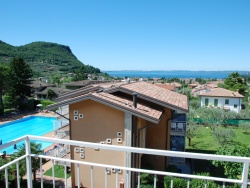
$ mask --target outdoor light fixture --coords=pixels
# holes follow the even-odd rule
[[[14,148],[15,149],[17,149],[17,145],[15,143]]]

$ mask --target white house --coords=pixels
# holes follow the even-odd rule
[[[201,97],[201,107],[205,107],[220,108],[227,110],[236,111],[234,112],[239,113],[241,108],[242,100],[243,97],[245,97],[237,92],[232,91],[222,88],[216,88],[214,89],[208,90],[200,95]]]

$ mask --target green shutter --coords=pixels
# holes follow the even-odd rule
[[[214,99],[214,107],[217,107],[218,105],[218,99]]]
[[[205,106],[208,106],[209,102],[209,99],[207,98],[205,98]]]

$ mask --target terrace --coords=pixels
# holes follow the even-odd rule
[[[19,164],[20,160],[26,159],[27,179],[27,187],[29,188],[33,187],[32,180],[32,173],[31,158],[36,157],[40,158],[40,167],[41,187],[44,187],[44,183],[42,173],[42,158],[51,159],[52,169],[52,178],[53,187],[57,187],[54,175],[54,165],[57,161],[64,165],[65,171],[65,178],[64,187],[71,187],[67,182],[66,173],[67,163],[76,164],[76,187],[81,187],[80,176],[80,168],[90,169],[91,179],[91,188],[95,187],[94,183],[101,177],[95,177],[94,172],[97,169],[102,169],[104,178],[103,187],[107,187],[111,183],[117,188],[120,187],[130,188],[130,177],[131,173],[136,174],[136,186],[140,188],[141,177],[141,173],[148,173],[154,175],[154,182],[152,186],[156,188],[157,182],[157,177],[164,176],[171,176],[171,187],[173,187],[174,177],[186,178],[186,187],[190,187],[190,183],[191,179],[197,179],[204,180],[204,187],[208,187],[207,181],[212,180],[221,183],[221,187],[225,187],[229,183],[234,183],[239,185],[243,188],[245,188],[249,185],[248,178],[250,158],[243,157],[225,156],[205,154],[195,153],[181,152],[165,150],[145,149],[143,148],[127,147],[93,143],[68,140],[27,135],[0,146],[0,150],[3,150],[20,142],[25,141],[26,149],[26,154],[0,167],[0,173],[4,174],[5,182],[5,187],[9,188],[8,181],[8,169],[16,165],[16,174],[19,175]],[[42,155],[35,155],[30,152],[30,140],[44,141],[47,142],[59,143],[72,146],[95,148],[106,150],[111,150],[119,152],[123,152],[145,154],[160,156],[177,157],[189,159],[196,159],[213,160],[235,162],[242,163],[243,167],[241,177],[240,179],[232,179],[188,174],[167,172],[133,168],[121,166],[116,166],[104,164],[85,162],[82,160],[74,160]],[[114,182],[108,182],[110,181],[109,176],[112,172],[116,177]],[[122,172],[123,176],[122,180],[118,179],[118,175]],[[20,180],[18,177],[17,182],[17,187],[20,188]]]

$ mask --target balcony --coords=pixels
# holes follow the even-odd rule
[[[185,136],[186,130],[186,121],[178,122],[173,122],[172,120],[171,124],[170,133],[172,135],[176,135]]]
[[[233,183],[240,185],[242,188],[246,188],[250,183],[248,181],[248,177],[250,158],[243,157],[225,156],[206,154],[171,151],[139,148],[92,143],[61,139],[27,135],[0,146],[0,151],[4,151],[5,148],[12,146],[12,147],[20,142],[25,142],[26,153],[22,156],[5,164],[0,167],[0,172],[5,180],[5,187],[8,188],[8,183],[10,175],[8,173],[8,169],[16,165],[16,173],[19,178],[19,161],[26,158],[26,166],[27,188],[33,188],[31,158],[40,158],[40,177],[41,187],[44,187],[44,182],[42,172],[42,159],[48,159],[51,161],[52,169],[52,174],[51,181],[54,187],[58,187],[56,184],[54,168],[55,163],[59,163],[64,164],[65,171],[64,186],[62,187],[71,187],[71,185],[67,183],[66,172],[67,164],[75,164],[75,181],[76,187],[81,187],[80,176],[81,178],[80,168],[85,168],[85,170],[89,169],[91,188],[95,188],[95,182],[99,180],[100,177],[95,177],[94,171],[98,169],[103,171],[103,187],[107,188],[110,183],[116,188],[121,187],[130,188],[130,181],[131,173],[136,174],[136,182],[135,180],[136,187],[140,187],[141,181],[141,173],[148,173],[154,175],[154,180],[152,186],[156,188],[157,182],[157,177],[164,176],[171,176],[171,187],[173,187],[174,177],[185,178],[187,187],[189,187],[191,179],[205,180],[204,187],[208,187],[206,182],[210,180],[221,182],[221,187],[226,187],[226,184]],[[194,175],[181,173],[176,173],[161,171],[138,169],[140,168],[133,168],[122,166],[109,165],[91,162],[87,162],[83,160],[74,160],[56,157],[55,156],[37,155],[31,153],[30,140],[58,143],[70,146],[75,146],[83,148],[90,148],[94,149],[98,148],[102,150],[110,150],[120,152],[144,154],[154,155],[158,157],[163,156],[172,158],[176,157],[178,158],[212,160],[235,162],[242,163],[243,165],[241,179],[232,179],[198,175]],[[17,187],[20,188],[20,179],[17,177]],[[109,175],[111,172],[114,177],[112,183]],[[122,179],[118,179],[121,175],[122,170]]]

